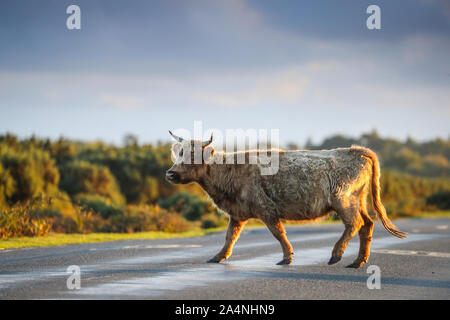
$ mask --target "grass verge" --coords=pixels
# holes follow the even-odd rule
[[[412,216],[406,218],[450,218],[450,211],[434,211],[432,212],[423,212],[418,215]]]
[[[213,228],[201,230],[191,231],[178,233],[158,232],[117,233],[101,233],[79,234],[66,234],[52,233],[47,236],[39,237],[21,237],[5,239],[0,239],[0,250],[16,248],[30,247],[49,246],[84,243],[103,242],[123,240],[150,239],[160,239],[181,238],[201,236],[214,232],[222,230],[224,228]]]

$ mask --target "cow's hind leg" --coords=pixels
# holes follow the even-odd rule
[[[243,228],[247,221],[241,221],[235,220],[230,217],[229,222],[228,229],[226,235],[226,241],[224,246],[219,253],[214,256],[214,257],[207,261],[209,263],[217,263],[221,262],[226,259],[231,255],[233,247],[241,232]]]
[[[339,216],[343,222],[345,227],[344,233],[335,245],[332,252],[332,256],[328,263],[329,265],[334,264],[340,261],[342,257],[344,251],[352,237],[358,232],[363,224],[363,221],[359,212],[359,205],[355,206],[351,206],[344,209],[338,209],[336,210]]]
[[[365,207],[365,204],[361,204],[360,213],[364,223],[359,232],[360,243],[360,247],[358,256],[355,261],[351,264],[346,267],[351,268],[358,268],[368,261],[369,256],[370,252],[370,245],[372,240],[372,236],[374,224],[373,220],[370,217]]]
[[[276,264],[280,265],[286,265],[290,264],[293,260],[292,255],[293,257],[293,249],[286,236],[286,232],[282,223],[279,219],[275,219],[277,220],[264,221],[268,228],[274,236],[280,243],[282,248],[283,254],[283,259]]]

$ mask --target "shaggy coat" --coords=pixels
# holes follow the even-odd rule
[[[211,146],[199,146],[191,141],[191,150],[200,147],[202,152],[211,156],[200,164],[185,164],[182,143],[176,143],[172,149],[175,160],[173,167],[166,172],[166,179],[173,183],[198,183],[211,198],[217,207],[229,214],[229,224],[224,247],[219,253],[207,262],[221,262],[231,255],[232,248],[248,218],[257,218],[263,221],[281,245],[283,252],[283,259],[277,264],[291,264],[293,254],[292,247],[287,239],[281,220],[314,220],[335,211],[345,225],[345,231],[334,247],[329,264],[333,264],[339,261],[350,239],[359,231],[360,249],[357,259],[348,267],[359,267],[368,260],[373,228],[373,222],[367,211],[366,202],[368,191],[372,190],[373,207],[387,231],[400,238],[405,238],[405,233],[397,229],[388,218],[384,207],[381,202],[379,180],[380,174],[379,163],[375,153],[369,149],[357,146],[330,150],[312,151],[290,151],[272,150],[267,152],[278,152],[279,160],[279,171],[273,175],[261,175],[259,165],[249,164],[249,160],[257,151],[245,151],[246,164],[226,164],[225,157],[230,157],[230,153],[215,153]],[[193,161],[194,152],[190,153]]]

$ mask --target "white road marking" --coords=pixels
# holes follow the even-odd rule
[[[448,229],[448,225],[439,225],[435,227],[437,228],[436,229],[440,230],[444,230]]]
[[[120,280],[89,287],[83,287],[79,290],[75,290],[67,293],[85,295],[101,295],[102,297],[126,295],[138,297],[140,296],[153,297],[161,295],[166,291],[178,291],[194,287],[205,286],[217,282],[223,282],[246,278],[247,275],[227,271],[226,265],[218,264],[214,264],[207,267],[186,269],[173,272],[164,272],[152,277],[137,277]]]
[[[294,262],[290,265],[300,265],[300,266],[317,264],[326,261],[330,258],[332,247],[332,245],[318,248],[298,249],[294,248]],[[238,266],[241,268],[255,268],[259,267],[270,268],[277,268],[281,267],[274,264],[281,259],[281,253],[278,253],[266,255],[243,260],[236,260],[228,263],[233,266]],[[394,245],[399,244],[398,239],[390,236],[381,238],[375,238],[371,245],[372,252],[377,252],[378,247],[382,251],[384,251],[380,248],[385,248]],[[434,236],[422,234],[419,235],[415,234],[413,235],[409,235],[407,239],[402,239],[401,244],[434,238]],[[343,258],[357,254],[359,249],[359,242],[351,242],[345,250]]]
[[[119,293],[124,294],[146,296],[158,295],[167,290],[180,290],[213,282],[230,281],[249,277],[248,272],[258,274],[258,272],[283,268],[274,264],[282,257],[278,249],[275,253],[254,258],[241,260],[237,257],[229,262],[217,265],[200,266],[196,265],[192,267],[170,272],[159,272],[150,277],[133,277],[83,288],[79,291],[69,293],[96,295],[114,295]],[[124,265],[131,264],[140,265],[144,263],[151,263],[171,261],[181,259],[188,261],[193,258],[205,257],[215,253],[219,249],[211,245],[203,247],[191,244],[181,245],[171,245],[146,245],[153,248],[164,246],[168,249],[172,248],[179,249],[183,246],[190,246],[191,250],[172,250],[154,255],[113,260],[98,264],[80,265],[83,280],[92,279],[97,275],[90,274],[92,271],[107,270],[114,272],[115,266],[122,270]],[[56,268],[47,272],[21,272],[0,274],[0,287],[9,287],[19,282],[30,281],[49,280],[54,277],[66,277],[65,269]],[[333,245],[319,247],[303,249],[298,248],[295,256],[294,265],[312,265],[327,262]],[[374,240],[372,247],[375,251],[394,245],[443,237],[443,235],[433,234],[412,234],[406,239],[401,241],[392,237],[379,238]],[[339,237],[340,233],[298,234],[291,241],[295,248],[295,243],[335,238]],[[240,248],[264,246],[280,246],[276,240],[271,240],[238,244]],[[344,257],[357,253],[359,243],[355,242],[349,245],[345,253]],[[239,275],[243,271],[248,271],[246,275]]]
[[[188,261],[191,259],[201,257],[212,257],[220,248],[220,244],[218,247],[212,246],[202,247],[198,245],[189,244],[185,245],[181,244],[172,244],[170,245],[147,245],[147,247],[172,249],[182,249],[184,250],[171,250],[166,252],[130,258],[118,259],[110,261],[106,261],[99,264],[80,265],[82,275],[101,270],[119,268],[123,268],[124,265],[142,265],[150,263],[163,263],[167,261],[182,260]],[[58,269],[42,272],[19,272],[6,275],[0,273],[0,287],[6,287],[18,283],[26,281],[37,281],[65,274],[65,270]],[[333,232],[329,233],[325,233],[302,235],[298,235],[291,240],[292,244],[296,243],[335,238],[339,237],[340,233]],[[246,243],[239,245],[239,248],[249,248],[265,246],[279,246],[279,243],[274,239],[268,238],[271,240]],[[91,248],[90,251],[103,251],[125,249],[121,246],[116,248],[98,248],[100,249]],[[183,249],[185,247],[192,248],[189,250]],[[127,246],[130,248],[133,246]]]
[[[90,266],[93,267],[120,266],[125,264],[128,265],[142,265],[148,263],[160,263],[168,261],[180,260],[184,260],[188,261],[190,259],[204,256],[207,257],[211,257],[219,251],[222,244],[220,244],[216,247],[214,246],[210,246],[199,248],[194,248],[191,250],[178,250],[159,253],[147,256],[143,256],[121,259],[105,262],[100,265]],[[340,233],[335,232],[331,233],[325,233],[305,235],[300,235],[294,238],[290,241],[292,244],[296,243],[321,240],[337,238],[340,236]],[[279,243],[274,239],[268,238],[271,240],[246,243],[236,245],[238,249],[248,248],[270,246],[279,247]]]
[[[377,253],[387,254],[402,255],[422,256],[437,257],[446,258],[450,258],[450,253],[438,252],[419,251],[407,250],[396,250],[380,249],[378,250],[372,250],[372,252]]]
[[[31,272],[16,273],[6,274],[0,274],[0,288],[6,288],[15,283],[19,282],[36,281],[34,280],[44,279],[61,276],[68,276],[67,272],[63,271],[47,271],[49,272],[43,271],[35,271]]]
[[[205,286],[213,283],[235,281],[241,279],[246,279],[259,276],[261,272],[272,270],[282,270],[287,266],[278,266],[274,264],[281,258],[281,252],[252,258],[240,260],[238,259],[219,264],[214,264],[207,266],[187,268],[170,272],[161,272],[149,277],[136,277],[114,281],[109,283],[104,283],[88,287],[83,287],[79,290],[73,291],[68,293],[79,295],[95,296],[110,296],[123,295],[147,297],[160,295],[167,291],[177,291],[200,286]],[[329,259],[331,251],[331,246],[324,246],[316,248],[299,249],[294,256],[293,266],[304,265],[312,265],[325,262]],[[392,237],[377,238],[373,241],[372,248],[379,249],[399,244],[399,240]],[[441,237],[443,236],[432,234],[414,234],[403,240],[400,243],[416,242]],[[344,258],[358,253],[359,248],[359,244],[355,241],[348,246],[344,254]]]
[[[183,248],[197,248],[202,247],[202,245],[192,244],[161,244],[159,245],[136,245],[124,246],[109,248],[90,248],[89,251],[110,251],[115,250],[134,249],[162,249]]]
[[[121,248],[126,249],[162,249],[181,248],[197,248],[202,247],[201,245],[193,244],[161,244],[159,245],[143,245],[125,246]]]

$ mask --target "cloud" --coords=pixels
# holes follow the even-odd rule
[[[290,68],[276,72],[252,73],[248,73],[245,75],[235,74],[222,77],[218,75],[201,80],[197,85],[197,89],[194,96],[200,102],[212,106],[243,107],[254,107],[277,104],[282,105],[295,105],[301,100],[304,93],[307,88],[309,81],[306,75],[301,69]]]
[[[61,93],[54,90],[47,90],[42,93],[42,94],[45,100],[49,102],[50,103],[54,103],[61,102],[62,98],[62,97]]]
[[[131,6],[120,2],[80,2],[85,20],[81,32],[75,33],[55,27],[61,19],[59,9],[36,6],[32,14],[37,17],[30,22],[19,14],[4,17],[8,8],[0,11],[0,39],[9,44],[0,51],[0,109],[18,109],[32,121],[36,115],[50,107],[67,111],[88,115],[104,113],[117,128],[126,114],[134,126],[127,130],[139,130],[136,124],[146,115],[155,119],[169,119],[168,114],[177,112],[177,122],[196,116],[219,120],[226,127],[233,127],[239,114],[241,126],[263,122],[285,128],[292,126],[295,133],[294,114],[313,132],[323,135],[324,125],[328,131],[349,130],[358,126],[373,127],[374,123],[384,127],[383,119],[403,113],[420,119],[429,109],[430,122],[448,119],[449,81],[450,66],[447,55],[450,49],[450,34],[435,30],[443,22],[430,23],[435,16],[436,6],[413,1],[407,15],[402,12],[405,1],[391,2],[382,7],[383,32],[367,32],[364,21],[365,11],[351,2],[333,3],[326,12],[318,5],[287,2],[274,8],[274,1],[207,1],[174,2],[168,1],[155,2],[138,1]],[[436,124],[433,129],[447,134],[448,128]],[[373,116],[374,109],[380,114],[378,118]],[[347,119],[370,119],[352,122]],[[46,119],[51,119],[55,114],[50,112]]]
[[[444,16],[448,19],[450,19],[450,2],[447,0],[420,0],[425,3],[430,4],[437,6]]]
[[[145,104],[141,100],[135,97],[131,96],[125,96],[110,94],[104,94],[100,99],[100,103],[108,106],[112,106],[123,109],[133,109],[142,107]]]

